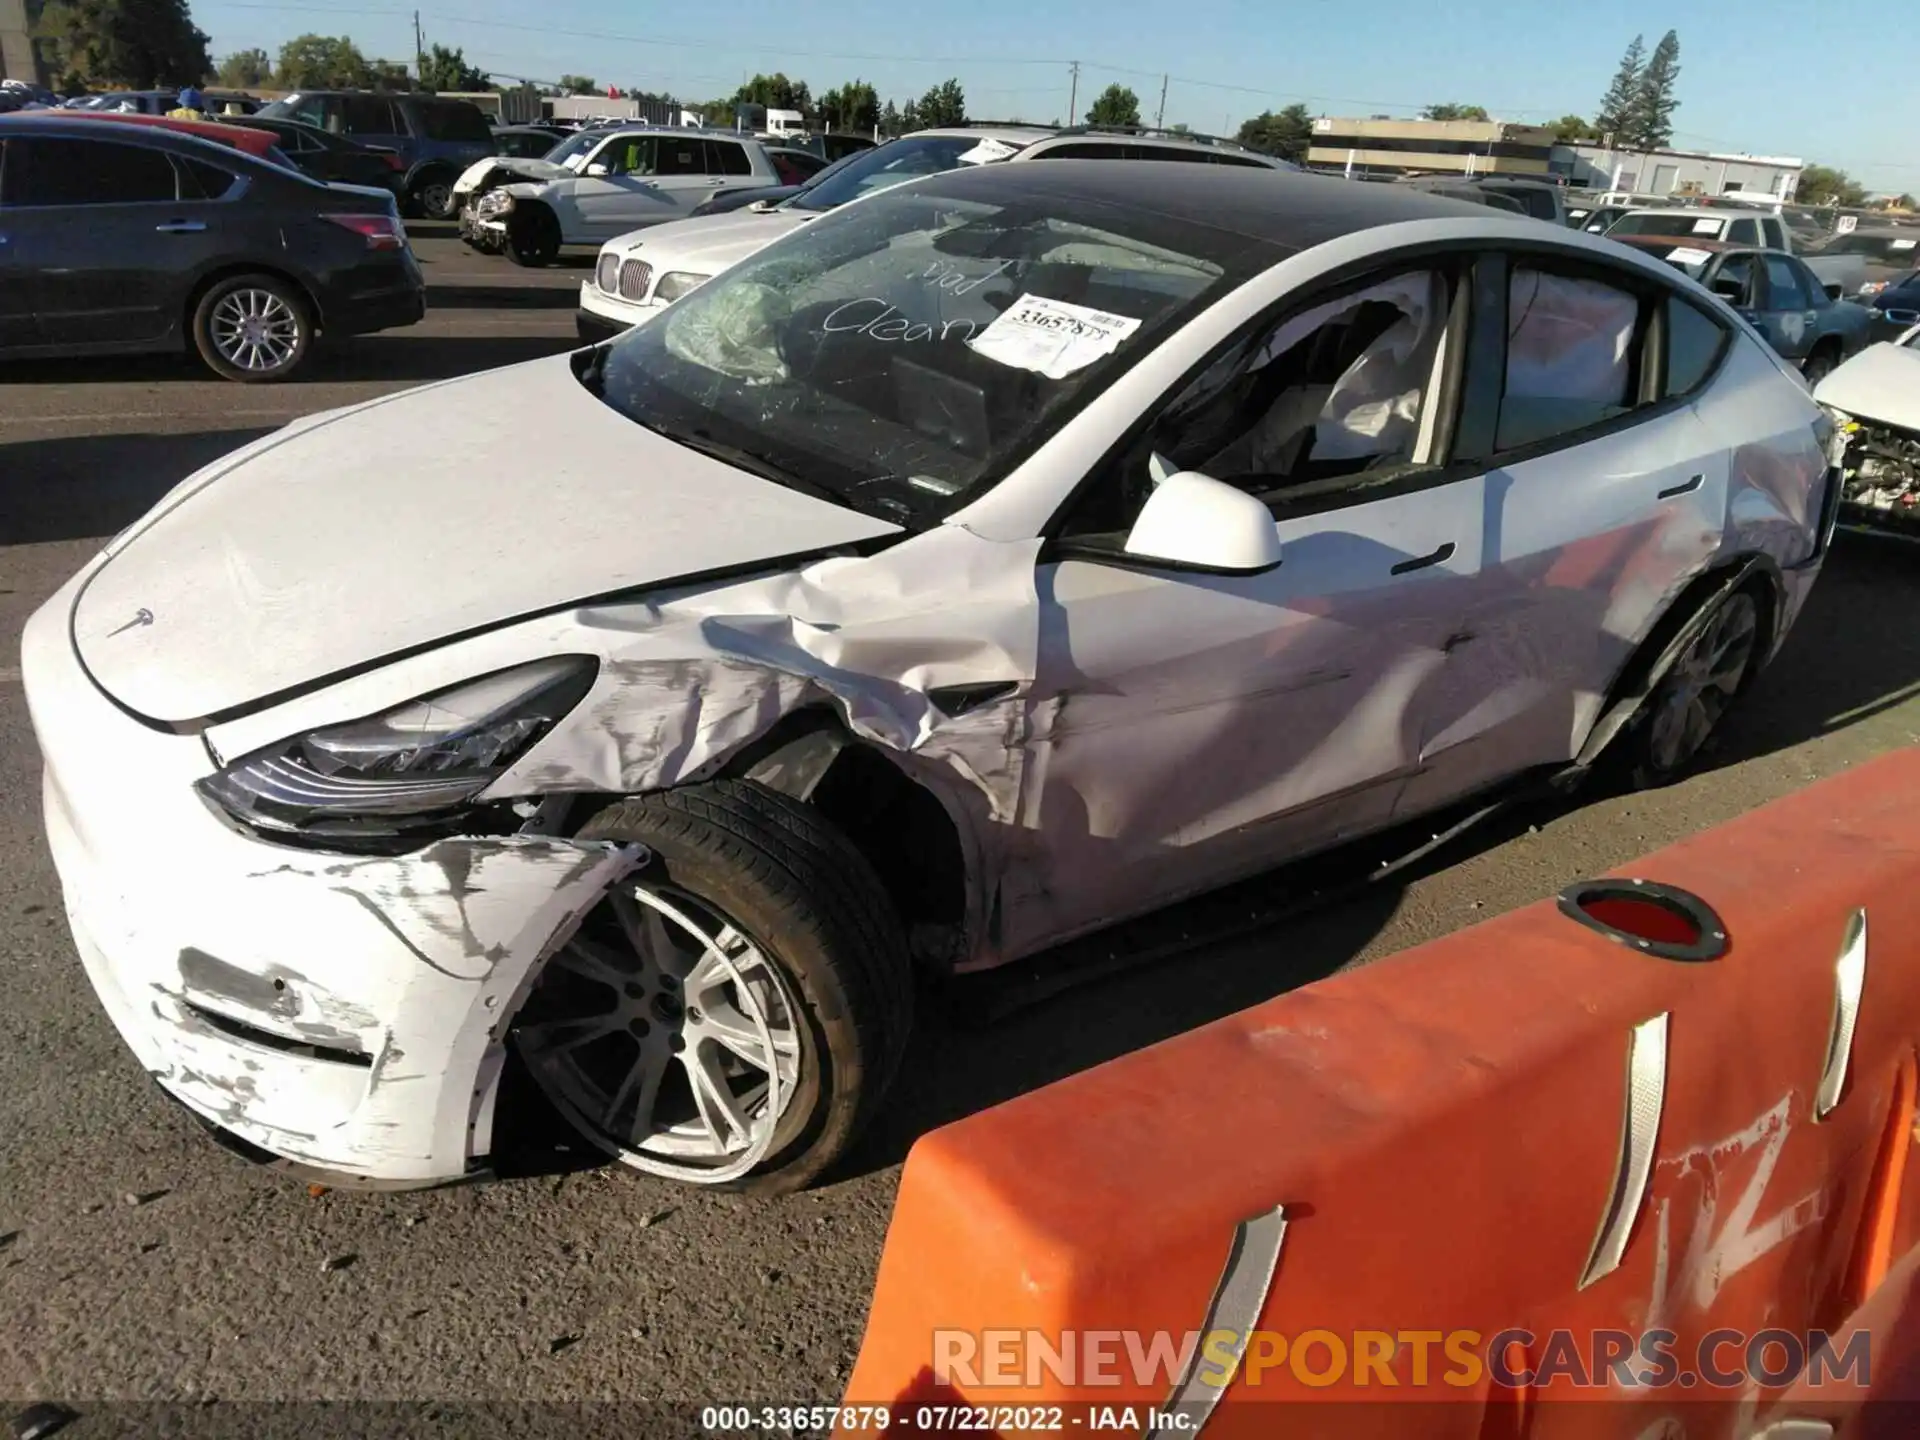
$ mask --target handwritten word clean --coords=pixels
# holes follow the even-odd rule
[[[962,327],[962,340],[972,339],[978,328],[976,322],[964,318],[937,322],[911,321],[887,301],[878,297],[864,297],[840,304],[824,318],[820,327],[823,334],[858,334],[874,340],[892,343],[909,343],[948,338],[956,327]]]

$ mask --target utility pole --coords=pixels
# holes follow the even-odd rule
[[[416,44],[416,60],[415,77],[416,81],[424,81],[424,43],[419,10],[414,10],[413,15],[413,20]]]
[[[1070,63],[1071,79],[1070,98],[1066,122],[1070,126],[1078,123],[1075,117],[1077,112],[1077,85],[1080,69],[1080,63],[1076,60]]]
[[[1163,80],[1158,109],[1156,115],[1156,130],[1164,127],[1164,115],[1169,76],[1163,73]]]

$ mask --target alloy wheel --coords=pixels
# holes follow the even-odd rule
[[[799,1013],[776,966],[762,949],[714,908],[680,891],[628,881],[611,890],[549,961],[515,1028],[518,1045],[532,1075],[555,1107],[595,1143],[635,1168],[683,1181],[716,1184],[740,1178],[765,1159],[800,1076]]]
[[[1698,754],[1742,683],[1753,660],[1758,634],[1758,607],[1751,595],[1742,590],[1726,599],[1663,681],[1650,721],[1647,751],[1654,765],[1664,774],[1675,774]]]
[[[302,322],[286,299],[266,288],[247,287],[236,289],[221,297],[212,312],[209,328],[213,344],[220,356],[237,369],[257,374],[269,373],[290,363],[297,356]]]

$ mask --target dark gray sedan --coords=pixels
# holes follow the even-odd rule
[[[1813,385],[1868,344],[1873,320],[1865,306],[1840,298],[1837,286],[1825,286],[1800,258],[1782,251],[1734,245],[1702,238],[1609,233],[1609,238],[1660,257],[1721,297],[1759,330],[1782,357],[1796,362]]]

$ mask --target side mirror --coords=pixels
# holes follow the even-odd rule
[[[1199,472],[1185,471],[1159,478],[1127,538],[1125,554],[1210,571],[1241,574],[1257,573],[1274,568],[1281,562],[1281,547],[1273,517],[1259,499]]]
[[[594,162],[587,165],[584,174],[589,177],[604,177],[612,174],[610,166],[603,162]]]
[[[1714,294],[1737,306],[1744,296],[1746,287],[1742,281],[1728,279],[1716,279],[1711,287]]]
[[[1828,283],[1823,286],[1824,293],[1832,300],[1837,301],[1842,300],[1844,287],[1838,283]]]

